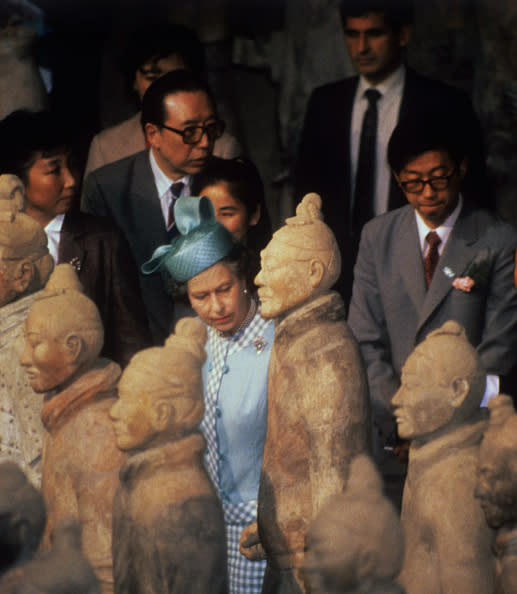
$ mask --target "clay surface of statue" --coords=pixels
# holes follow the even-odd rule
[[[23,324],[34,298],[34,293],[43,287],[49,276],[54,263],[48,252],[46,235],[30,217],[19,211],[24,207],[22,183],[15,175],[0,175],[0,385],[0,456],[16,462],[28,475],[33,484],[39,486],[41,478],[41,455],[43,436],[43,428],[40,417],[43,397],[36,398],[19,361],[19,356],[23,346]]]
[[[8,460],[0,463],[0,576],[30,560],[36,552],[44,530],[46,519],[45,504],[40,493],[30,482],[18,465]],[[1,586],[0,592],[4,592]]]
[[[68,263],[57,266],[43,291],[39,293],[30,310],[25,325],[25,346],[21,359],[33,390],[38,393],[46,393],[41,417],[46,430],[44,437],[42,472],[42,491],[47,507],[48,519],[43,546],[48,546],[49,536],[59,521],[66,518],[78,519],[81,525],[83,551],[98,577],[103,593],[113,592],[111,542],[113,497],[119,482],[118,473],[124,456],[116,445],[115,435],[107,412],[116,399],[116,384],[120,375],[120,366],[105,359],[98,359],[103,339],[103,330],[98,311],[94,303],[81,292],[75,271]]]
[[[464,330],[456,322],[450,321],[429,335],[411,354],[403,367],[401,386],[392,400],[400,437],[411,440],[408,473],[403,494],[401,519],[406,539],[406,551],[400,582],[409,594],[493,594],[495,562],[491,549],[493,534],[486,523],[480,503],[474,496],[480,443],[486,426],[486,409],[480,408],[486,381],[486,375],[479,356],[467,340]]]
[[[7,594],[100,594],[101,590],[94,572],[84,557],[81,551],[81,531],[80,524],[74,520],[69,520],[58,525],[52,535],[52,550],[38,555],[31,561],[5,575],[0,581],[0,593]]]
[[[226,547],[223,511],[215,490],[204,467],[203,453],[207,443],[198,428],[203,417],[204,407],[201,368],[206,356],[204,346],[207,335],[204,325],[197,319],[185,318],[177,322],[176,332],[167,339],[165,346],[146,349],[134,355],[120,380],[118,401],[111,407],[110,416],[114,425],[118,446],[129,454],[120,472],[121,483],[114,501],[113,541],[115,590],[116,594],[182,594],[227,593]]]
[[[403,535],[398,513],[390,501],[384,496],[382,480],[372,460],[367,455],[359,455],[352,460],[346,489],[344,493],[333,495],[324,504],[310,527],[308,538],[308,550],[305,563],[305,575],[310,591],[315,594],[403,594],[404,590],[394,581],[401,569],[404,555]]]
[[[343,492],[347,481],[349,461],[358,454],[368,451],[370,435],[367,382],[357,344],[345,321],[345,309],[341,296],[329,290],[340,274],[340,256],[334,236],[322,220],[320,196],[313,194],[306,196],[297,209],[297,216],[287,220],[287,224],[278,231],[261,254],[261,270],[255,279],[263,317],[277,319],[268,377],[268,424],[259,494],[258,523],[260,538],[268,559],[263,593],[289,593],[308,592],[301,577],[308,527],[329,495]]]
[[[480,450],[478,480],[475,494],[479,499],[489,526],[497,531],[494,546],[494,552],[496,556],[496,583],[495,594],[508,594],[517,592],[517,415],[510,396],[500,395],[490,401],[488,405],[490,415],[488,428],[484,435]]]

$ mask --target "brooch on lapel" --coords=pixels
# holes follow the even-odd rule
[[[452,280],[452,285],[455,289],[470,293],[475,287],[481,287],[487,284],[489,278],[490,262],[490,252],[489,248],[484,248],[478,253],[461,275],[457,275],[450,267],[444,267],[443,271],[446,276]]]
[[[76,272],[80,272],[81,268],[81,262],[79,258],[77,257],[73,257],[69,262],[70,265],[74,268]]]
[[[258,354],[260,355],[266,347],[267,343],[263,337],[257,337],[253,342],[253,344]]]

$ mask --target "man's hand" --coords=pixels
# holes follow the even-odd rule
[[[259,538],[257,521],[246,527],[241,534],[239,551],[250,561],[260,561],[266,559],[265,553]]]

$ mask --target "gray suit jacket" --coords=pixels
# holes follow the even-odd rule
[[[414,209],[409,205],[373,219],[363,229],[354,276],[353,292],[349,316],[349,324],[359,343],[367,367],[370,390],[376,416],[385,416],[392,397],[399,386],[401,369],[412,350],[431,331],[438,328],[447,320],[454,319],[464,327],[471,342],[478,350],[488,373],[502,375],[508,372],[517,359],[517,294],[513,279],[517,234],[513,228],[486,211],[470,209],[465,203],[439,261],[430,288],[426,288]],[[470,293],[453,288],[452,279],[467,275],[474,277],[476,284]]]
[[[83,209],[89,213],[109,218],[122,230],[127,239],[138,267],[141,291],[154,342],[161,345],[170,332],[173,316],[173,306],[165,283],[158,274],[147,276],[142,274],[140,270],[141,265],[150,258],[155,248],[169,242],[147,151],[145,150],[91,172],[85,181],[84,192],[85,203]]]

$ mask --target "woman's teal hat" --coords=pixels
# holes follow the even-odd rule
[[[150,259],[142,265],[141,269],[144,274],[151,274],[159,270],[168,272],[176,282],[183,283],[220,261],[229,254],[235,244],[233,237],[229,231],[216,220],[214,207],[207,197],[191,197],[185,196],[176,200],[174,207],[175,224],[180,234],[173,239],[170,244],[157,247]]]

